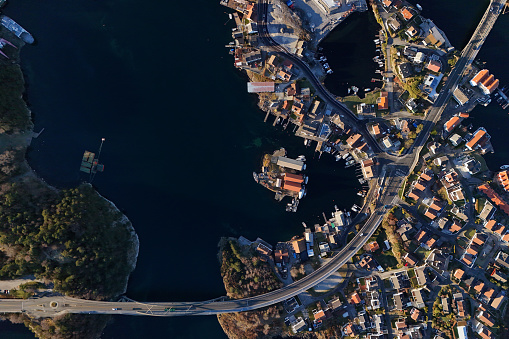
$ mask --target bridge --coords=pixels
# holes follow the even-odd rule
[[[259,22],[260,38],[266,47],[293,61],[314,86],[319,96],[339,111],[345,113],[344,118],[362,134],[386,169],[386,177],[385,190],[379,198],[375,209],[363,226],[350,242],[335,255],[328,263],[300,280],[275,291],[253,297],[229,301],[225,296],[213,300],[197,302],[140,302],[124,297],[118,302],[95,301],[66,297],[46,297],[26,300],[14,299],[0,299],[0,313],[26,313],[34,317],[48,317],[68,313],[95,314],[112,314],[150,316],[176,316],[213,315],[254,310],[272,305],[288,299],[315,286],[326,279],[351,259],[366,242],[380,224],[385,214],[385,205],[392,205],[398,201],[398,192],[405,178],[414,168],[419,158],[419,154],[427,139],[431,130],[440,118],[451,97],[451,93],[461,80],[464,71],[473,61],[502,10],[505,0],[492,0],[472,37],[462,53],[432,108],[425,120],[425,126],[406,155],[400,157],[388,155],[381,150],[379,146],[366,130],[365,124],[361,121],[331,94],[323,86],[305,62],[289,53],[271,38],[266,26],[267,8],[266,0],[259,0],[258,9],[261,14]]]

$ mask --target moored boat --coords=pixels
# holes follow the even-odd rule
[[[34,39],[32,35],[12,19],[4,15],[0,15],[0,23],[19,38],[26,43],[30,44],[34,43]]]
[[[500,168],[500,169],[505,170],[505,169],[509,169],[509,165],[502,165]]]

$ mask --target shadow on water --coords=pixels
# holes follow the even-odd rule
[[[327,89],[338,96],[344,96],[348,95],[348,88],[352,86],[360,87],[359,96],[364,97],[364,88],[369,88],[373,89],[376,86],[381,86],[381,82],[371,82],[372,78],[382,79],[381,75],[374,72],[378,69],[378,64],[373,61],[373,58],[381,53],[376,52],[376,47],[374,41],[379,30],[379,26],[371,10],[361,13],[354,13],[338,26],[320,43],[319,47],[323,48],[323,54],[327,57],[327,61],[334,72],[326,77],[324,83]]]

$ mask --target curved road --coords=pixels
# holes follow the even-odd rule
[[[323,86],[314,75],[307,64],[287,52],[273,41],[267,33],[265,22],[259,22],[262,32],[259,37],[271,48],[297,64],[313,84],[318,92],[325,101],[348,116],[351,124],[356,126],[386,167],[386,179],[384,189],[374,212],[353,239],[335,256],[325,265],[300,280],[278,290],[254,297],[236,300],[225,300],[221,298],[216,300],[200,302],[137,302],[125,298],[127,302],[110,302],[90,301],[65,297],[49,297],[25,300],[0,299],[0,312],[11,313],[25,312],[36,317],[46,317],[64,313],[97,313],[135,315],[170,316],[211,315],[252,310],[272,305],[285,300],[313,287],[327,278],[353,257],[375,231],[385,214],[385,205],[391,205],[398,199],[397,192],[401,187],[404,179],[414,167],[418,159],[418,155],[427,139],[431,129],[439,119],[451,96],[452,90],[457,86],[465,69],[474,59],[500,12],[493,13],[488,9],[445,84],[441,93],[427,117],[425,126],[407,155],[400,157],[386,155],[366,130],[365,124],[358,120],[356,116],[334,98]],[[259,2],[259,8],[266,19],[267,11],[267,2]],[[492,0],[492,4],[500,4],[502,0]]]

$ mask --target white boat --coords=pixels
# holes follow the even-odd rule
[[[372,90],[369,88],[364,89],[365,92],[368,92]]]
[[[342,157],[342,159],[345,159],[349,157],[351,155],[349,153],[345,153]]]
[[[304,176],[304,184],[307,184],[308,182],[308,176]]]
[[[348,89],[348,94],[352,93],[351,92],[351,89],[349,87]]]
[[[298,161],[302,161],[305,162],[306,160],[305,156],[303,155],[299,155],[297,158]]]
[[[509,165],[504,165],[500,167],[500,169],[505,170],[505,169],[509,169]]]
[[[332,74],[333,72],[330,68],[327,72],[328,74]]]
[[[421,12],[422,10],[422,6],[420,4],[416,4],[416,6]]]

